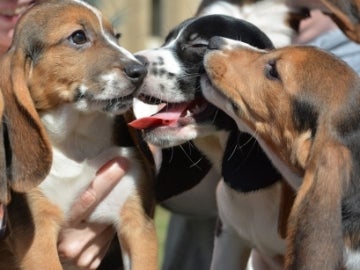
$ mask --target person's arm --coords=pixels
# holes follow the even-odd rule
[[[65,227],[61,231],[58,242],[58,249],[60,258],[64,262],[70,262],[84,269],[96,269],[100,264],[114,235],[115,231],[112,226],[88,223],[84,221],[90,214],[97,205],[112,189],[121,179],[126,172],[128,165],[126,159],[119,157],[108,162],[99,170],[94,180],[85,192],[79,198],[74,204],[71,210],[70,216]]]

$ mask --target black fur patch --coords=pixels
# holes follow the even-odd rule
[[[207,159],[195,146],[188,144],[184,144],[181,148],[177,147],[165,149],[162,150],[163,160],[160,171],[157,177],[155,191],[157,200],[162,201],[190,189],[200,182],[204,178],[211,168],[211,164]]]
[[[249,192],[268,187],[278,181],[282,178],[278,171],[274,167],[254,138],[247,134],[236,131],[233,131],[230,135],[223,159],[222,164],[222,173],[225,183],[232,188],[240,192]]]
[[[303,98],[295,98],[293,101],[293,113],[292,118],[293,116],[293,121],[295,124],[295,128],[299,131],[304,131],[311,130],[312,138],[316,133],[316,129],[317,129],[319,113],[315,105],[313,104],[309,101]]]

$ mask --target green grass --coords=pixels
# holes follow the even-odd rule
[[[158,239],[159,245],[159,266],[161,266],[163,261],[164,253],[164,248],[166,236],[167,229],[170,215],[168,211],[160,206],[159,205],[156,209],[155,216],[155,224],[157,232]]]

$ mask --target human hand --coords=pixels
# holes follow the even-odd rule
[[[97,205],[112,189],[121,179],[125,174],[128,167],[128,161],[122,157],[118,157],[108,162],[102,167],[98,171],[94,180],[88,188],[74,204],[71,210],[70,216],[65,226],[60,233],[58,244],[58,251],[63,263],[69,264],[74,264],[82,269],[96,269],[100,264],[114,235],[115,231],[112,226],[101,224],[89,223],[85,221]]]
[[[324,14],[319,10],[311,10],[310,17],[301,21],[298,35],[294,38],[293,43],[298,44],[306,44],[322,34],[332,30],[337,29],[337,26],[330,17]]]

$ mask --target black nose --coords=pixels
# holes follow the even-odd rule
[[[143,64],[135,62],[130,62],[132,63],[127,64],[124,69],[125,73],[129,80],[136,84],[140,84],[143,80],[147,73],[147,69],[146,68]]]
[[[224,39],[223,38],[218,36],[216,36],[212,37],[209,41],[208,48],[210,50],[216,50],[221,49],[221,48],[225,43]]]
[[[145,56],[139,55],[135,55],[135,58],[138,60],[146,67],[149,65],[149,61],[148,60]]]

